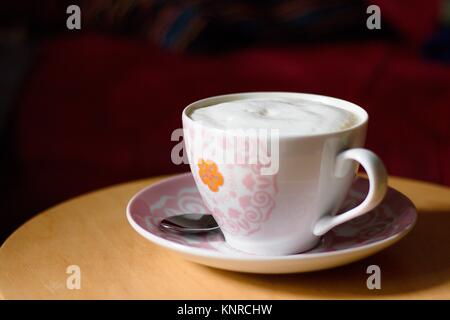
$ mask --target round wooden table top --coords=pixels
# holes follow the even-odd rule
[[[111,187],[69,200],[38,215],[23,225],[8,238],[0,249],[0,296],[5,299],[193,299],[341,299],[349,298],[440,299],[450,299],[450,188],[417,181],[391,177],[389,184],[412,199],[418,209],[419,215],[417,224],[410,234],[393,246],[373,256],[346,266],[328,270],[309,273],[284,275],[261,275],[237,273],[215,269],[190,262],[148,241],[135,232],[127,222],[125,212],[127,202],[139,190],[163,178],[159,177]],[[369,276],[366,272],[368,265],[378,265],[381,270],[381,290],[369,290],[365,284]],[[70,290],[66,281],[77,273],[66,273],[71,265],[80,266],[80,289],[73,288],[74,280]]]

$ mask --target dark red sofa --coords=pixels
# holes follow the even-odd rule
[[[175,143],[170,140],[171,131],[181,126],[180,115],[183,108],[194,100],[213,95],[243,91],[275,90],[309,92],[334,96],[352,101],[364,107],[370,114],[370,126],[367,145],[383,158],[391,174],[450,184],[450,69],[440,64],[424,61],[421,57],[394,44],[381,42],[311,46],[285,49],[275,48],[256,48],[212,57],[171,55],[144,44],[95,35],[59,39],[48,42],[40,48],[39,59],[21,94],[17,130],[19,152],[26,174],[26,184],[31,194],[47,203],[102,186],[131,179],[185,170],[172,164],[170,160],[170,150]]]

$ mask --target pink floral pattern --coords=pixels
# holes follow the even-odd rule
[[[241,253],[226,244],[220,231],[201,235],[180,235],[164,232],[159,227],[159,223],[163,218],[174,215],[191,212],[205,213],[209,212],[198,192],[191,174],[180,175],[144,190],[139,196],[134,199],[130,205],[131,218],[145,231],[164,239],[181,244],[185,246],[193,247],[225,253]],[[343,249],[356,248],[386,239],[411,227],[416,218],[416,212],[413,204],[404,196],[393,189],[389,189],[387,194],[381,205],[369,213],[335,228],[323,236],[322,240],[319,245],[307,253],[328,252],[338,251]],[[246,211],[234,210],[230,208],[221,225],[231,229],[240,230],[252,225],[253,221],[259,221],[267,217],[250,210]],[[341,211],[345,211],[361,202],[365,198],[368,182],[364,179],[358,179],[352,187]],[[248,198],[240,199],[243,208],[256,206],[260,204],[266,206],[269,201],[263,196],[259,199]],[[252,185],[256,188],[261,182],[255,181]],[[226,214],[216,212],[216,216],[221,217]]]
[[[248,172],[240,182],[238,179],[233,179],[228,185],[224,185],[224,189],[222,193],[207,195],[205,201],[210,209],[222,230],[234,235],[249,235],[259,230],[263,222],[269,218],[275,205],[274,198],[277,192],[275,176],[265,176],[259,175],[259,170],[257,166],[246,168],[229,166],[227,169],[229,176],[233,177],[232,170],[247,170]],[[242,195],[238,197],[235,191],[238,187]],[[226,211],[220,210],[219,205],[228,207]]]
[[[201,127],[194,129],[186,123],[188,138],[185,143],[194,143],[200,141],[203,154],[199,155],[194,152],[191,156],[191,168],[197,186],[201,192],[206,207],[214,216],[221,229],[227,234],[243,236],[252,234],[260,230],[263,223],[268,220],[275,206],[275,198],[278,193],[276,175],[261,175],[262,164],[249,164],[251,157],[255,157],[257,152],[266,153],[267,143],[256,138],[247,140],[236,153],[245,155],[244,164],[223,164],[221,151],[227,153],[226,135],[216,135],[212,132]],[[258,144],[258,148],[250,148],[250,143]],[[189,146],[192,151],[195,146]]]

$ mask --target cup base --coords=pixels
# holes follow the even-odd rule
[[[275,242],[271,241],[263,242],[265,241],[251,242],[232,237],[224,237],[228,245],[239,251],[246,253],[255,255],[270,256],[275,256],[292,255],[301,253],[309,250],[315,247],[320,241],[320,237],[316,237],[307,242],[293,244],[284,242]]]

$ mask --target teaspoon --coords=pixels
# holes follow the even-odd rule
[[[213,231],[219,229],[218,223],[214,220],[213,216],[209,214],[188,213],[186,214],[176,215],[163,219],[160,223],[160,228],[165,231],[180,233],[201,233]]]

